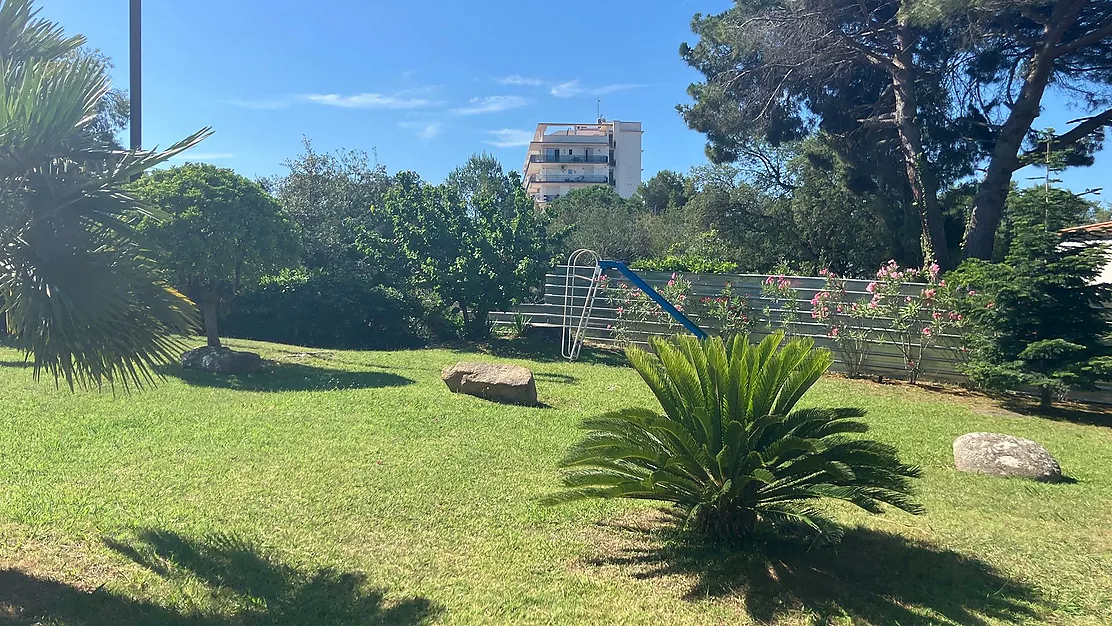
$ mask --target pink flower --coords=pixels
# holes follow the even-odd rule
[[[618,307],[616,310],[619,315],[624,313],[625,310],[624,307]]]
[[[874,282],[870,282],[866,287],[866,291],[870,293],[874,293],[877,288],[877,284],[874,280]]]
[[[925,299],[933,298],[936,294],[936,290],[932,288],[923,290],[922,294]]]
[[[936,320],[938,320],[942,318],[942,313],[937,311],[932,314],[932,318]]]
[[[837,327],[833,327],[830,331],[830,336],[833,337],[837,337],[839,333],[839,329]]]
[[[786,279],[782,278],[781,278],[779,282],[779,287],[785,289],[789,288],[791,285],[790,281]]]
[[[906,296],[905,298],[905,302],[907,303],[911,303],[913,300],[911,296]]]
[[[940,282],[939,280],[939,286],[944,287],[946,286],[946,282],[945,280],[941,280]]]
[[[986,308],[990,309],[993,308],[994,308],[994,302],[990,302],[986,304]]]
[[[839,305],[835,308],[838,313],[842,313],[843,311],[843,306]]]
[[[765,283],[767,285],[773,285],[775,281],[774,277],[770,276],[766,278]]]
[[[974,290],[970,290],[969,293],[970,296],[976,295],[978,293]]]
[[[937,276],[940,271],[940,266],[936,263],[932,263],[928,268],[929,273],[933,277]]]
[[[824,268],[819,270],[819,272],[818,272],[820,276],[827,276],[829,272],[828,268]]]
[[[928,337],[932,335],[932,331],[930,327],[925,327],[922,329],[922,333],[924,336],[928,336]]]
[[[675,281],[673,280],[675,279],[672,279],[667,282],[667,286],[669,287],[674,286]]]
[[[671,275],[671,279],[674,280],[676,279],[677,275],[674,271]]]
[[[676,310],[681,312],[684,310],[682,304],[676,304],[675,307]]]
[[[607,330],[612,330],[614,326],[609,324],[606,326]]]

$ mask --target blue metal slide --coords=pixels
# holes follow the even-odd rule
[[[601,270],[613,269],[619,271],[632,284],[642,291],[661,307],[690,332],[701,340],[707,339],[707,334],[651,286],[623,263],[611,260],[599,260],[598,264]]]

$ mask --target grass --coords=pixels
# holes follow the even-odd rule
[[[0,352],[0,623],[25,624],[595,624],[879,624],[1112,623],[1112,424],[1095,412],[1080,423],[1021,415],[974,396],[962,398],[917,388],[831,378],[821,380],[804,403],[864,407],[876,438],[896,444],[906,460],[924,466],[919,495],[928,512],[919,518],[895,512],[877,518],[839,507],[836,514],[850,529],[842,545],[828,549],[770,537],[755,546],[706,545],[675,538],[650,504],[606,502],[544,507],[537,500],[558,486],[554,463],[577,437],[577,420],[610,408],[654,403],[634,372],[606,353],[572,365],[508,342],[497,344],[494,354],[444,349],[398,352],[336,352],[234,341],[278,362],[265,372],[240,379],[188,374],[172,367],[160,387],[130,396],[57,390],[48,382],[35,383],[15,351]],[[1054,485],[961,474],[952,469],[951,441],[961,434],[984,429],[1032,438],[1050,448],[1075,483]],[[544,409],[504,406],[449,393],[439,379],[439,369],[458,360],[508,359],[533,368]]]

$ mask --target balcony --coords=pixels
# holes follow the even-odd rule
[[[559,174],[536,174],[529,177],[529,182],[536,183],[608,183],[610,178],[606,175]]]
[[[545,154],[541,155],[535,154],[530,156],[529,161],[532,163],[588,163],[605,164],[609,162],[608,155],[559,155]]]

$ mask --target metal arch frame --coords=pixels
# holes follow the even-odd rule
[[[707,334],[625,264],[618,261],[604,260],[594,251],[586,249],[578,249],[570,255],[565,270],[565,286],[562,316],[561,355],[569,360],[576,360],[581,349],[601,277],[604,271],[612,269],[618,271],[633,285],[642,291],[692,334],[702,340],[707,339]],[[576,271],[581,268],[590,269],[591,273],[584,303],[576,321],[575,317],[574,294],[576,280],[589,280]],[[591,265],[580,264],[586,261]]]

